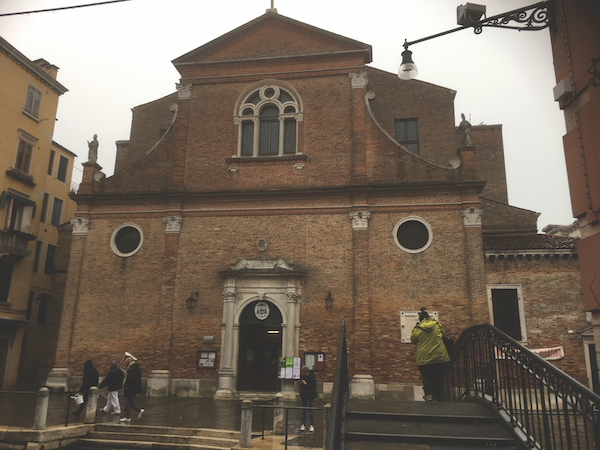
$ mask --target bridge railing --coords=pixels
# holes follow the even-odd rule
[[[460,401],[468,397],[478,397],[489,401],[511,425],[529,448],[549,449],[589,449],[600,450],[600,397],[588,388],[526,348],[500,330],[488,324],[471,327],[463,332],[454,347],[450,364],[444,379],[446,401]]]

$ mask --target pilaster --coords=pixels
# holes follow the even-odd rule
[[[160,303],[158,310],[157,327],[154,337],[154,367],[161,371],[168,370],[169,365],[172,337],[174,311],[177,307],[178,301],[175,288],[176,284],[178,269],[178,258],[181,224],[183,220],[180,215],[175,214],[163,217],[165,225],[165,240],[162,271],[162,277]],[[183,304],[183,299],[179,299],[181,303],[180,308]]]
[[[367,146],[366,138],[367,132],[367,113],[365,108],[364,99],[368,83],[368,80],[366,71],[358,71],[349,73],[351,84],[351,88],[352,107],[351,111],[352,117],[352,180],[353,184],[365,184],[367,177],[367,158],[366,160]]]
[[[469,326],[486,321],[487,304],[485,271],[484,260],[481,253],[483,247],[482,238],[481,218],[483,214],[483,209],[472,207],[461,210],[461,214],[463,219],[465,246],[465,261],[468,295],[468,315],[469,323],[464,325]]]
[[[353,265],[354,321],[354,332],[352,345],[353,349],[354,375],[350,385],[350,397],[355,398],[375,398],[375,384],[371,372],[371,314],[370,282],[369,277],[370,257],[368,222],[370,211],[351,211],[350,216],[352,221]],[[368,202],[366,198],[355,199],[355,204]]]

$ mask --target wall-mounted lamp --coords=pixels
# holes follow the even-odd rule
[[[328,292],[328,296],[325,299],[325,306],[328,311],[331,311],[333,306],[333,299],[331,296],[331,292]]]
[[[199,294],[198,290],[197,292],[192,292],[190,296],[185,302],[186,304],[186,308],[191,311],[195,308]]]
[[[462,5],[457,8],[457,22],[462,26],[430,36],[409,42],[405,39],[402,61],[398,74],[399,78],[403,80],[410,80],[416,77],[418,73],[416,66],[412,59],[412,52],[408,50],[408,46],[469,28],[473,28],[476,35],[483,31],[483,27],[490,27],[512,29],[523,31],[537,31],[547,28],[553,19],[549,0],[547,0],[532,5],[510,11],[487,18],[485,14],[486,9],[484,5],[470,4]]]

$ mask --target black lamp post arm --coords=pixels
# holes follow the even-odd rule
[[[484,27],[489,27],[513,29],[521,31],[537,31],[547,28],[550,24],[551,18],[551,14],[549,9],[550,1],[543,1],[538,3],[496,15],[468,25],[465,25],[430,36],[409,42],[405,41],[404,48],[406,49],[411,45],[446,35],[468,28],[473,28],[476,35],[480,34]],[[511,22],[516,22],[516,25],[510,25]]]

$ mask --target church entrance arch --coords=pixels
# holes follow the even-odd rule
[[[254,390],[268,392],[274,392],[278,390],[278,363],[282,353],[282,325],[283,320],[279,308],[269,301],[256,300],[246,306],[240,315],[237,390],[241,391]]]
[[[237,397],[237,392],[249,390],[271,392],[279,389],[285,398],[295,399],[294,384],[292,380],[278,380],[277,375],[279,357],[299,357],[300,304],[302,283],[306,273],[281,259],[247,259],[233,265],[230,269],[219,273],[225,279],[223,294],[223,313],[219,383],[215,398],[219,399],[233,399]]]

